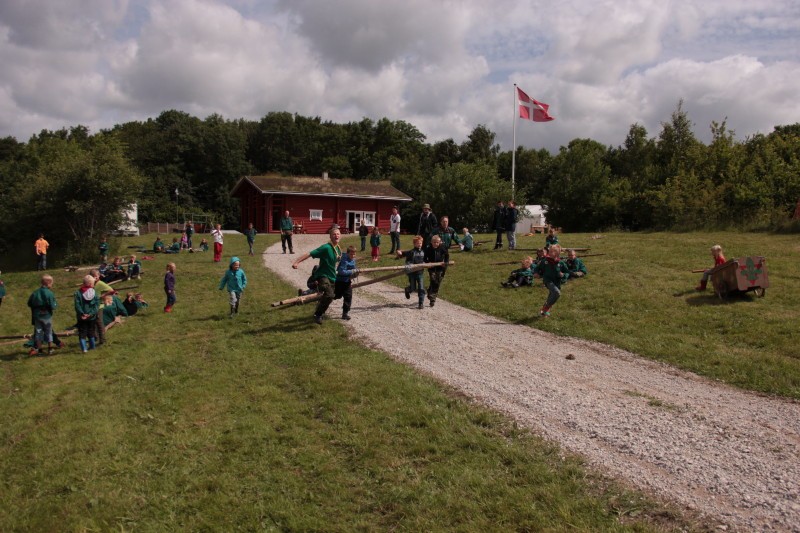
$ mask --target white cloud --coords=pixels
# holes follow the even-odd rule
[[[590,137],[606,144],[621,144],[632,122],[640,122],[655,136],[681,97],[699,136],[707,135],[709,121],[725,118],[740,138],[757,131],[768,132],[775,125],[800,121],[796,90],[800,61],[800,4],[793,0],[718,0],[674,2],[659,0],[565,0],[557,5],[539,0],[411,0],[401,3],[372,0],[313,1],[307,0],[68,0],[6,0],[0,3],[0,134],[24,139],[41,129],[84,124],[94,129],[154,116],[173,107],[203,117],[213,113],[257,120],[270,111],[288,111],[338,121],[387,118],[412,122],[433,141],[451,137],[460,143],[478,123],[491,128],[504,149],[511,149],[512,83],[516,82],[531,95],[549,103],[556,122],[519,125],[518,144],[555,149],[577,137]]]

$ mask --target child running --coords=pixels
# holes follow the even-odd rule
[[[343,255],[338,265],[336,279],[334,287],[334,299],[343,298],[342,317],[343,320],[350,320],[349,312],[352,302],[352,278],[358,275],[358,270],[356,267],[356,248],[350,245],[347,249],[347,253]]]
[[[434,235],[431,239],[431,244],[425,249],[424,262],[429,263],[437,263],[444,262],[443,266],[432,267],[428,269],[429,275],[429,287],[427,291],[427,295],[430,307],[434,306],[437,298],[439,289],[447,270],[449,259],[449,252],[448,248],[444,246],[442,239],[439,235]]]
[[[247,284],[247,279],[244,271],[241,267],[239,258],[235,256],[231,258],[229,266],[221,280],[219,286],[219,291],[224,289],[229,293],[230,313],[230,318],[234,318],[238,313],[242,294]]]
[[[52,291],[53,279],[51,275],[45,275],[41,277],[41,286],[30,295],[27,304],[31,309],[32,322],[35,331],[34,340],[34,347],[30,350],[29,355],[32,356],[39,354],[43,348],[45,341],[47,344],[47,353],[51,354],[53,339],[52,316],[57,306],[56,299]]]
[[[91,274],[84,276],[83,284],[74,295],[74,304],[77,320],[79,343],[82,353],[86,353],[90,349],[95,349],[95,331],[99,307],[99,298],[94,289],[95,279]]]
[[[711,247],[711,254],[714,261],[714,267],[711,268],[704,271],[699,285],[694,289],[697,291],[706,291],[708,280],[713,269],[725,263],[726,259],[723,254],[722,247],[719,245],[715,245]]]
[[[423,309],[424,305],[425,292],[423,272],[422,270],[407,273],[409,284],[404,290],[406,299],[410,299],[412,292],[416,291],[418,295],[418,309]],[[422,248],[424,240],[422,236],[418,235],[413,238],[414,248],[405,252],[397,250],[397,256],[406,258],[406,265],[413,265],[425,263],[425,253]]]
[[[508,288],[517,288],[521,286],[529,286],[533,284],[533,268],[532,270],[533,261],[532,257],[528,256],[521,261],[521,266],[510,273],[507,281],[501,282],[501,286]]]
[[[540,315],[546,317],[550,316],[550,310],[560,297],[561,291],[561,285],[569,276],[568,269],[564,261],[560,260],[560,246],[556,244],[549,248],[548,255],[544,261],[536,266],[536,270],[543,280],[549,292],[548,298],[540,311]]]
[[[164,313],[171,313],[177,300],[175,290],[175,285],[176,281],[175,274],[176,264],[171,262],[166,265],[166,271],[164,279],[164,289],[166,296],[166,304],[164,308]]]

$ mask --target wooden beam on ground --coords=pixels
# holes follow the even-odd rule
[[[321,298],[321,294],[318,293],[302,296],[298,296],[270,304],[273,307],[282,307],[308,303],[315,302]],[[383,281],[406,274],[404,271],[397,271],[387,275],[361,282],[353,283],[350,288],[357,288]]]

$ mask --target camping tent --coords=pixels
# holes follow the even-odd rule
[[[517,224],[516,229],[517,233],[525,234],[530,233],[545,232],[547,225],[545,215],[547,207],[542,205],[525,205],[522,211],[522,216]]]

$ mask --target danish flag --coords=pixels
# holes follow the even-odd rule
[[[529,120],[536,122],[545,122],[553,120],[555,119],[548,114],[549,105],[538,101],[530,97],[523,91],[517,87],[517,92],[519,112],[519,118]]]

